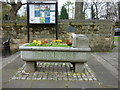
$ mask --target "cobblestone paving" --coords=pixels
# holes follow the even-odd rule
[[[71,70],[70,71],[70,67],[72,67],[72,64],[68,63],[51,63],[41,62],[37,62],[37,68],[36,72],[32,73],[26,73],[24,72],[25,64],[20,68],[19,68],[17,72],[12,78],[12,79],[19,80],[74,80],[89,81],[95,81],[97,80],[94,73],[93,72],[86,63],[85,65],[85,69],[84,73],[76,73]]]

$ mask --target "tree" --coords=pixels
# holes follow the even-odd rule
[[[0,1],[0,22],[2,19],[2,3]]]
[[[10,18],[11,20],[15,20],[16,19],[18,10],[22,7],[21,6],[26,4],[27,3],[22,3],[23,0],[6,0],[7,1],[5,2],[11,6],[10,13]],[[56,0],[35,0],[39,2],[44,1],[58,1]],[[34,2],[34,0],[27,0],[27,2]],[[17,1],[17,3],[14,2]]]
[[[93,7],[93,5],[91,5],[91,18],[94,19],[95,17],[95,11]]]
[[[93,2],[94,7],[95,5],[95,9],[96,13],[95,11],[96,19],[100,19],[98,17],[99,10],[98,12],[98,6],[99,2]]]
[[[58,11],[58,19],[60,19],[60,15]]]
[[[91,5],[92,7],[91,2],[89,2],[86,0],[84,3],[83,11],[85,15],[85,19],[89,17],[92,13],[91,13],[87,11],[91,11]]]
[[[75,7],[72,7],[71,11],[72,15],[72,19],[74,19],[74,13]]]
[[[25,11],[24,11],[22,16],[18,14],[17,15],[16,19],[19,20],[27,20],[27,11],[26,7],[24,7]]]
[[[60,19],[68,19],[68,15],[67,10],[64,5],[63,5],[61,9],[60,15]]]
[[[118,14],[117,15],[118,10],[117,3],[115,2],[106,2],[101,5],[101,9],[99,11],[99,15],[101,18],[101,16],[105,18],[103,19],[106,19],[117,20]]]
[[[68,18],[69,16],[70,10],[73,10],[69,8],[72,7],[73,9],[72,5],[75,4],[70,1],[68,1],[63,5],[67,8],[68,14]]]
[[[10,19],[13,20],[15,20],[17,15],[18,10],[21,8],[22,4],[21,0],[18,0],[17,4],[16,2],[15,4],[15,0],[10,0],[10,2],[8,2],[8,0],[7,1],[7,4],[11,5],[10,15]]]
[[[9,5],[4,2],[2,2],[2,18],[3,20],[7,20],[11,18],[9,16],[10,14],[10,5]]]
[[[104,2],[101,0],[97,1],[99,0],[93,0],[91,3],[91,4],[88,2],[86,2],[84,7],[85,9],[83,10],[87,9],[86,12],[89,8],[89,12],[91,9],[91,18],[94,19],[108,19],[117,20],[118,14],[117,16],[118,8],[117,10],[118,6],[117,8],[117,3],[113,1],[111,2]],[[86,13],[88,13],[87,11]]]
[[[10,13],[10,18],[11,20],[15,20],[17,15],[18,10],[20,9],[22,5],[26,5],[24,4],[26,3],[22,4],[22,1],[21,3],[22,0],[17,0],[17,2],[16,4],[15,2],[16,0],[10,0],[10,2],[7,0],[6,1],[6,3],[10,5],[11,6]]]
[[[118,3],[118,17],[120,21],[120,0]]]

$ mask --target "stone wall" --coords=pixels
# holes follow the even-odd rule
[[[92,51],[107,51],[111,50],[113,45],[114,27],[114,22],[110,21],[102,20],[81,20],[59,20],[59,26],[58,24],[59,32],[59,39],[61,39],[65,42],[69,37],[69,34],[66,30],[70,23],[71,21],[71,26],[75,27],[76,29],[75,33],[78,34],[84,34],[89,37],[90,41],[90,46],[92,49]],[[22,44],[27,42],[27,26],[26,21],[13,22],[9,21],[4,21],[1,30],[2,28],[2,37],[4,38],[10,36],[11,38],[11,49],[12,51],[19,48],[17,47]],[[54,40],[56,36],[55,33],[55,28],[50,26],[51,25],[46,25],[48,26],[34,26],[30,28],[30,41],[33,41],[34,39],[39,40]]]
[[[59,30],[60,36],[62,36],[61,32],[62,30],[62,32],[65,31],[66,27],[67,25],[68,27],[69,22],[71,22],[72,26],[74,26],[76,29],[75,33],[78,34],[84,34],[89,37],[90,41],[90,46],[92,49],[92,51],[107,51],[111,50],[113,45],[114,29],[114,24],[115,26],[114,22],[110,21],[102,20],[97,21],[99,20],[88,20],[78,21],[80,20],[76,21],[78,20],[70,21],[63,21],[64,20],[60,21],[59,26]]]

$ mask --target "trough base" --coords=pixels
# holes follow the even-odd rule
[[[26,61],[25,70],[25,71],[29,73],[34,72],[36,71],[37,67],[36,63],[38,62],[32,61]],[[73,64],[72,70],[75,72],[82,73],[84,72],[85,63],[70,63]]]
[[[36,62],[28,61],[26,61],[25,68],[25,72],[32,73],[30,72],[35,72],[37,67],[36,66]]]

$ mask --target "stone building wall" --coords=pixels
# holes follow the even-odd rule
[[[69,37],[69,33],[66,30],[70,23],[72,24],[70,25],[76,28],[76,29],[74,33],[79,34],[84,34],[88,36],[90,40],[90,46],[92,49],[92,51],[107,51],[111,50],[113,45],[114,27],[114,22],[110,21],[100,20],[102,21],[92,20],[59,20],[58,28],[59,30],[59,39],[62,39],[64,43]],[[20,21],[15,23],[10,21],[4,21],[1,29],[2,31],[2,38],[5,38],[9,36],[11,37],[11,51],[18,50],[19,45],[20,45],[27,42],[27,28],[26,21]],[[31,42],[36,39],[37,40],[50,40],[50,41],[55,39],[56,35],[55,28],[48,25],[46,26],[34,26],[30,28],[30,40]]]

